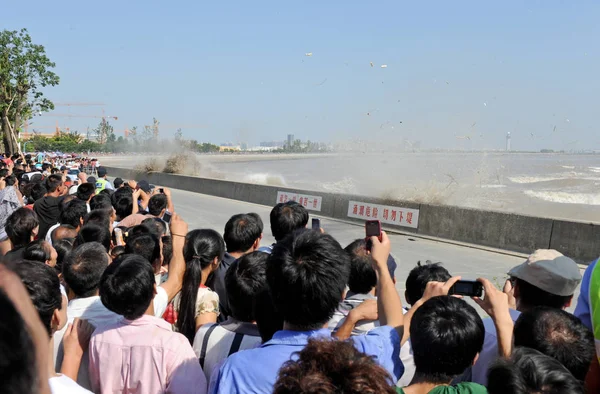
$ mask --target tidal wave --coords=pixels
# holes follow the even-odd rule
[[[546,201],[555,203],[570,204],[599,205],[600,205],[600,194],[594,193],[577,193],[554,191],[541,191],[527,190],[523,192],[528,196]]]

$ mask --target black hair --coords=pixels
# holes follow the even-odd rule
[[[113,183],[115,188],[115,189],[119,189],[124,183],[124,180],[121,178],[116,178]]]
[[[350,272],[348,282],[348,286],[350,291],[357,294],[368,294],[377,284],[377,275],[373,267],[374,260],[370,255],[363,256],[350,256]]]
[[[330,235],[308,230],[301,230],[293,233],[275,245],[267,263],[267,280],[276,308],[282,315],[287,323],[294,325],[296,329],[307,330],[319,328],[331,318],[341,300],[348,280],[350,268],[349,257],[343,250],[338,242]]]
[[[101,195],[105,195],[112,198],[112,196],[114,193],[114,191],[110,189],[103,189],[97,194]]]
[[[85,216],[84,221],[84,225],[93,224],[105,228],[110,229],[110,222],[113,212],[112,208],[108,209],[101,209],[93,210]]]
[[[172,237],[170,236],[164,236],[162,237],[163,249],[163,266],[168,265],[170,262],[172,258],[173,254],[173,250]]]
[[[33,187],[32,185],[30,196],[33,202],[37,201],[44,197],[47,193],[47,190],[44,184],[35,182],[32,181]]]
[[[256,241],[261,237],[263,230],[263,224],[259,214],[251,213],[249,214],[238,214],[231,217],[226,223],[224,231],[224,239],[228,253],[239,252],[245,252],[249,250]]]
[[[63,182],[62,180],[62,176],[58,175],[51,175],[46,178],[45,183],[46,188],[48,193],[53,193],[57,191],[60,186],[62,186]]]
[[[37,261],[22,260],[10,262],[6,266],[18,275],[28,292],[42,322],[50,338],[52,334],[51,321],[55,310],[62,308],[62,295],[60,291],[60,282],[54,269]]]
[[[81,229],[76,238],[75,237],[74,247],[77,247],[86,243],[97,242],[104,246],[106,252],[110,251],[111,241],[111,233],[107,228],[92,224],[85,224]]]
[[[542,393],[563,394],[581,394],[585,393],[582,383],[575,378],[560,362],[536,350],[519,346],[513,352],[510,359],[500,359],[491,366],[488,372],[488,380],[487,389],[489,394],[503,394],[507,393],[516,394]]]
[[[125,247],[125,254],[134,254],[142,256],[151,263],[155,270],[161,266],[161,258],[160,241],[158,237],[151,233],[145,234],[136,234],[128,238]]]
[[[111,257],[114,259],[124,254],[125,254],[125,247],[121,245],[117,246],[115,246],[111,251]]]
[[[162,219],[154,217],[150,217],[143,220],[141,225],[148,228],[154,234],[159,237],[163,237],[167,232],[167,225]]]
[[[219,233],[213,230],[207,229],[190,231],[186,237],[186,242],[184,248],[184,256],[186,263],[186,270],[183,279],[181,294],[181,299],[176,326],[179,332],[186,336],[192,344],[196,331],[196,304],[198,291],[202,278],[202,270],[210,265],[216,257],[221,263],[225,252],[225,245],[223,239]]]
[[[539,288],[519,278],[515,278],[515,287],[518,287],[519,302],[530,307],[544,306],[561,309],[565,307],[574,295],[562,296],[553,294]]]
[[[275,333],[283,329],[284,323],[284,317],[276,308],[269,289],[267,288],[257,295],[254,301],[253,308],[258,329],[263,344],[270,341]]]
[[[91,197],[95,195],[95,185],[90,183],[84,183],[80,185],[79,185],[77,189],[77,193],[76,194],[78,199],[87,202],[90,198]]]
[[[87,214],[87,207],[86,202],[78,199],[73,199],[75,200],[70,201],[62,211],[60,215],[59,222],[64,225],[69,225],[75,228],[81,227],[81,221]]]
[[[447,384],[455,377],[462,374],[468,367],[472,366],[475,358],[482,348],[485,335],[485,329],[482,321],[475,309],[464,301],[451,296],[441,296],[429,299],[415,312],[410,325],[410,335],[416,369],[414,380],[422,382],[438,384]]]
[[[306,227],[309,217],[308,211],[301,205],[292,201],[287,201],[289,202],[277,204],[272,210],[270,214],[270,222],[272,234],[276,241],[280,241],[288,235],[295,231]]]
[[[39,226],[39,222],[37,216],[34,211],[26,208],[19,208],[8,217],[5,227],[7,235],[13,245],[13,249],[17,249],[30,243],[33,234],[33,230]]]
[[[125,194],[113,199],[113,205],[116,212],[117,219],[120,221],[132,214],[134,206],[133,196]]]
[[[104,194],[97,194],[97,195],[93,197],[90,201],[90,208],[92,211],[100,209],[112,209],[112,205],[111,198],[108,196]]]
[[[569,313],[560,309],[545,307],[538,307],[522,313],[516,321],[514,329],[514,345],[534,349],[561,362],[577,379],[584,381],[595,354],[593,333],[576,317]]]
[[[57,262],[55,268],[58,273],[62,273],[63,264],[68,254],[72,251],[73,247],[74,239],[70,238],[66,238],[58,241],[53,242],[53,246],[57,253]]]
[[[62,270],[64,279],[67,285],[78,297],[83,298],[89,297],[94,295],[98,289],[101,277],[110,262],[103,246],[96,242],[90,242],[79,246],[74,247],[64,260]]]
[[[33,394],[38,394],[37,383],[40,379],[37,368],[38,363],[35,346],[31,337],[30,330],[22,317],[11,300],[1,288],[0,291],[0,315],[3,317],[0,320],[0,369],[1,373],[0,386],[0,391],[4,394],[20,394],[24,393]]]
[[[168,199],[166,195],[162,194],[156,194],[151,197],[148,203],[148,211],[151,215],[155,216],[159,216],[163,210],[167,208],[168,204]]]
[[[370,239],[360,238],[352,242],[343,249],[350,254],[350,257],[357,256],[362,257],[370,255],[371,243],[372,243]],[[391,278],[395,279],[395,270],[397,267],[397,265],[391,254],[388,258],[388,269]]]
[[[37,262],[46,263],[51,257],[51,253],[48,247],[50,245],[44,240],[37,240],[30,243],[25,249],[23,255],[23,259]]]
[[[8,169],[4,168],[1,168],[3,169],[0,169],[0,178],[6,178],[8,175],[8,171],[9,173]]]
[[[100,282],[100,293],[101,301],[105,307],[115,313],[123,316],[129,320],[134,320],[143,316],[153,300],[155,281],[152,267],[148,261],[139,255],[125,254],[120,256],[106,268]]]
[[[267,289],[266,278],[266,265],[268,254],[261,252],[254,252],[243,256],[231,264],[226,273],[225,278],[225,288],[228,296],[229,306],[231,310],[231,315],[236,319],[245,322],[251,322],[255,321],[254,304],[258,295]]]
[[[447,269],[442,266],[441,263],[432,263],[428,260],[423,266],[420,261],[416,264],[418,265],[412,269],[407,277],[405,287],[406,287],[405,296],[407,303],[411,305],[415,304],[418,300],[422,298],[428,282],[434,281],[441,282],[447,282],[451,277],[451,276]]]

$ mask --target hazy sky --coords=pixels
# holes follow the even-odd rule
[[[206,125],[203,129],[182,127],[186,137],[210,142],[283,140],[289,132],[298,138],[322,141],[357,138],[382,142],[421,141],[423,147],[466,148],[502,148],[507,131],[512,132],[514,149],[565,148],[600,148],[597,117],[600,61],[600,2],[596,1],[381,1],[328,0],[312,1],[135,1],[129,0],[96,2],[31,0],[26,3],[6,2],[2,7],[2,28],[17,29],[27,26],[35,42],[44,45],[61,78],[60,86],[47,90],[48,96],[58,102],[103,102],[107,114],[119,116],[115,129],[150,124],[153,116],[163,123],[162,134],[172,134],[178,125]],[[35,126],[59,124],[83,130],[98,119],[71,119],[47,117],[34,119]],[[56,113],[101,115],[101,107],[57,108]]]

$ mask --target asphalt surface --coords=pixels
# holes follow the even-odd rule
[[[524,258],[483,250],[400,234],[389,233],[392,245],[392,253],[398,264],[396,275],[396,287],[404,302],[405,281],[411,269],[420,261],[442,262],[452,275],[459,275],[466,279],[474,279],[484,277],[501,287],[510,268],[523,262]],[[226,222],[233,214],[255,212],[260,215],[265,225],[263,245],[269,245],[274,242],[269,226],[270,207],[178,190],[171,190],[176,212],[186,220],[190,229],[212,228],[222,233]],[[364,227],[323,217],[320,222],[323,229],[334,237],[344,246],[356,239],[364,237]],[[477,311],[485,314],[476,306]],[[471,300],[466,301],[475,306]],[[575,306],[576,297],[571,309]]]

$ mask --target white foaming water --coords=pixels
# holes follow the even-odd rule
[[[555,203],[570,204],[599,205],[600,205],[600,194],[592,193],[577,193],[553,191],[539,191],[528,190],[524,191],[526,195],[546,201]]]
[[[589,170],[596,173],[600,173],[600,167],[588,167]]]
[[[553,181],[558,180],[565,179],[565,177],[557,176],[519,176],[515,177],[510,177],[508,178],[511,182],[519,184],[526,184],[544,182]]]
[[[242,182],[258,184],[274,186],[286,186],[286,182],[283,176],[277,174],[265,173],[255,173],[249,174],[244,176]]]
[[[506,185],[496,184],[491,184],[487,185],[483,185],[479,186],[482,188],[489,189],[495,189],[504,188],[508,187]]]
[[[563,166],[565,165],[561,166],[562,168],[567,169],[575,169],[575,166]]]
[[[333,182],[326,182],[322,184],[321,188],[327,192],[336,193],[351,194],[356,193],[356,183],[354,179],[350,177],[346,177],[341,180]]]

